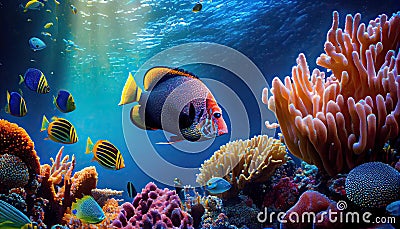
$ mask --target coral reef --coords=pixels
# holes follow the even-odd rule
[[[38,191],[39,196],[48,200],[49,202],[45,208],[45,224],[50,225],[60,224],[64,223],[63,218],[67,210],[77,198],[81,198],[85,195],[91,195],[91,190],[96,188],[98,176],[95,167],[87,167],[77,172],[72,176],[75,165],[75,158],[73,155],[71,161],[69,161],[69,155],[62,157],[64,147],[61,147],[55,159],[51,158],[52,165],[45,164],[41,166],[41,174],[42,180],[40,189]]]
[[[305,191],[300,197],[297,203],[284,214],[283,221],[280,228],[284,229],[299,228],[342,228],[343,226],[337,219],[334,225],[334,223],[329,222],[328,217],[327,211],[336,212],[340,211],[336,208],[337,203],[328,199],[325,195],[315,191]],[[314,213],[315,221],[311,220],[301,220],[303,213],[309,214],[310,213]]]
[[[298,185],[291,179],[288,177],[284,177],[276,184],[265,194],[264,199],[263,206],[266,207],[274,209],[281,211],[286,211],[292,206],[295,204],[297,199],[299,195]]]
[[[292,70],[292,77],[286,77],[283,84],[279,78],[273,79],[271,91],[272,95],[268,100],[268,90],[264,89],[262,99],[275,114],[277,118],[286,144],[291,153],[309,163],[317,165],[319,169],[324,170],[331,176],[348,171],[361,163],[369,161],[387,161],[388,155],[381,150],[386,142],[398,138],[400,117],[400,79],[398,75],[400,71],[400,53],[396,53],[400,44],[400,13],[395,14],[389,19],[384,13],[368,24],[360,23],[360,13],[353,16],[347,15],[344,29],[339,28],[338,13],[334,11],[332,26],[327,35],[325,46],[326,54],[322,54],[317,60],[317,64],[332,71],[332,76],[325,77],[325,73],[317,69],[310,73],[304,54],[300,54],[297,60],[297,65]]]
[[[114,190],[106,188],[105,189],[101,189],[95,188],[91,190],[91,194],[92,196],[100,206],[105,206],[105,205],[109,199],[110,200],[112,196],[122,196],[123,191]]]
[[[140,193],[138,193],[134,199],[132,204],[128,202],[123,204],[120,212],[117,218],[113,221],[112,225],[118,228],[142,228],[146,229],[157,228],[167,228],[177,227],[185,229],[186,228],[192,228],[193,221],[190,215],[181,210],[181,202],[175,191],[171,191],[166,188],[163,190],[159,189],[155,184],[150,182],[145,187]]]
[[[349,200],[361,207],[370,208],[375,208],[384,207],[390,203],[399,199],[400,197],[400,173],[388,165],[380,162],[368,162],[370,163],[365,163],[356,167],[348,174],[345,185],[346,194]]]
[[[236,196],[239,190],[243,189],[248,183],[259,183],[267,181],[275,171],[276,168],[285,163],[286,159],[286,147],[278,140],[265,135],[261,135],[248,140],[239,140],[227,143],[226,145],[221,146],[219,150],[215,152],[211,158],[203,163],[196,180],[199,184],[204,186],[208,180],[214,177],[222,177],[231,183],[232,187],[228,192],[227,196]]]
[[[230,203],[230,201],[226,201],[228,202],[223,206],[223,211],[228,218],[229,219],[229,223],[238,227],[245,227],[243,226],[253,229],[262,228],[262,225],[258,220],[257,216],[260,211],[260,210],[252,206],[250,207],[246,205],[246,203],[242,201],[238,203]]]
[[[29,176],[28,169],[25,163],[24,164],[20,158],[19,160],[19,157],[12,155],[6,154],[2,154],[4,155],[0,155],[0,185],[4,190],[4,188],[9,190],[10,189],[14,188],[23,187],[28,184]]]
[[[37,176],[40,172],[40,165],[39,158],[34,148],[34,143],[24,129],[16,124],[8,122],[7,120],[0,119],[0,155],[3,155],[0,163],[0,176],[8,176],[12,173],[10,177],[13,178],[24,178],[19,182],[11,182],[13,187],[14,186],[22,185],[29,194],[35,194],[38,185]],[[1,164],[7,161],[11,161],[12,165],[17,166],[15,169],[8,171],[4,171],[4,167]],[[10,186],[3,183],[0,187],[0,193],[8,193]],[[25,168],[28,168],[29,178],[26,183],[25,175],[26,177]],[[22,171],[17,171],[17,168],[24,170]],[[5,169],[10,170],[10,166]],[[3,156],[7,154],[8,156]]]

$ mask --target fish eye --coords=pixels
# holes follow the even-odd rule
[[[220,118],[221,117],[221,113],[217,112],[215,113],[214,114],[215,119],[216,118]]]
[[[39,45],[36,45],[36,48],[39,48]]]

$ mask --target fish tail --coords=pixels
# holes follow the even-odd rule
[[[42,125],[41,128],[41,132],[46,130],[48,128],[49,122],[45,115],[43,115]]]
[[[24,82],[24,78],[21,74],[19,75],[20,79],[19,84],[22,84]]]
[[[142,89],[138,87],[131,73],[129,73],[128,79],[127,79],[122,92],[121,99],[118,105],[122,105],[131,103],[139,101],[140,97],[142,93]]]
[[[5,107],[5,111],[6,113],[10,113],[9,102],[10,98],[10,94],[8,90],[7,91],[7,103]]]
[[[90,138],[89,136],[87,140],[86,150],[85,154],[88,154],[92,152],[94,144],[93,143],[91,139]]]

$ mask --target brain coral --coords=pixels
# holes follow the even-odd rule
[[[13,155],[19,158],[21,162],[19,163],[24,163],[28,169],[29,175],[28,187],[25,187],[28,192],[33,192],[36,187],[31,186],[29,185],[37,182],[37,176],[40,172],[40,167],[39,158],[36,153],[33,142],[25,130],[16,124],[0,119],[0,155],[8,154]],[[8,191],[6,187],[0,185],[0,192],[7,193]]]
[[[383,14],[368,24],[360,23],[361,18],[360,14],[346,16],[346,22],[343,29],[339,28],[339,14],[334,11],[332,26],[327,35],[327,40],[325,44],[325,54],[321,54],[317,61],[318,65],[332,72],[330,76],[325,77],[325,73],[317,69],[310,71],[304,54],[300,54],[297,60],[297,66],[292,68],[292,77],[286,77],[284,83],[278,78],[273,79],[271,91],[272,95],[268,100],[268,89],[263,90],[263,102],[268,104],[269,109],[275,113],[287,146],[291,153],[309,163],[314,164],[332,176],[341,173],[347,172],[359,164],[370,161],[387,161],[387,153],[382,152],[382,148],[387,141],[397,139],[399,134],[400,114],[400,54],[399,50],[400,42],[400,12],[389,18]]]
[[[388,204],[399,199],[400,197],[400,173],[388,165],[380,162],[369,162],[355,167],[348,175],[345,184],[345,188],[348,199],[361,207],[384,207]]]
[[[28,169],[26,165],[17,157],[13,155],[5,154],[4,155],[0,155],[0,185],[4,188],[9,189],[23,187],[28,184],[29,176]]]
[[[222,177],[229,181],[232,185],[231,191],[233,196],[239,190],[243,189],[246,184],[253,182],[263,182],[269,179],[271,175],[275,172],[275,169],[286,162],[286,147],[280,142],[282,141],[264,135],[260,135],[248,140],[239,140],[227,143],[226,145],[221,146],[219,150],[215,152],[211,158],[203,163],[200,169],[200,174],[197,175],[196,181],[200,184],[204,186],[208,180],[214,177]]]

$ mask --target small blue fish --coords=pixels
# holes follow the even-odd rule
[[[71,10],[73,14],[77,14],[77,9],[74,5],[70,5]]]
[[[76,106],[73,97],[71,93],[65,90],[60,90],[58,93],[57,97],[53,97],[54,99],[53,103],[54,103],[59,110],[64,113],[67,113],[75,110],[76,108]]]
[[[35,51],[41,50],[45,48],[46,48],[46,44],[40,39],[36,37],[33,37],[29,39],[29,44],[32,50]]]
[[[77,200],[76,202],[72,203],[71,212],[78,218],[82,221],[86,223],[93,224],[97,224],[103,221],[105,218],[104,212],[97,202],[95,201],[93,197],[87,195],[82,198]]]
[[[206,185],[206,189],[212,194],[219,194],[223,193],[227,191],[231,188],[231,184],[227,181],[224,179],[220,177],[214,177],[209,180]]]
[[[25,72],[24,76],[20,75],[20,80],[19,84],[20,84],[25,81],[26,86],[31,90],[43,94],[49,93],[50,89],[45,76],[44,75],[40,70],[34,68],[30,68]]]
[[[66,226],[62,226],[64,225],[56,224],[58,225],[54,225],[50,228],[53,229],[70,229]]]
[[[386,210],[388,212],[393,216],[400,216],[400,200],[398,201],[392,202],[391,204],[387,205]]]
[[[26,103],[22,96],[18,93],[16,92],[11,92],[11,95],[7,90],[7,104],[5,108],[6,113],[10,114],[17,117],[22,117],[26,115],[27,113]]]

